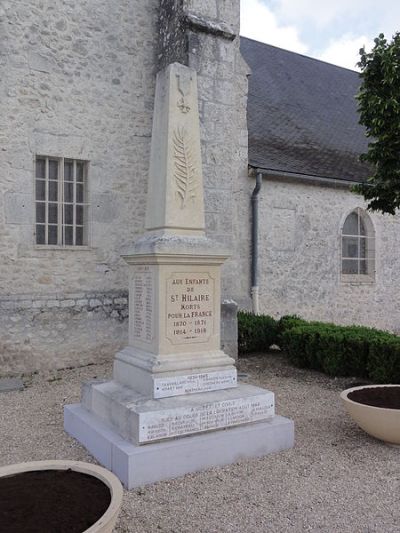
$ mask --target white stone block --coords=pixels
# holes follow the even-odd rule
[[[193,436],[140,446],[135,445],[123,440],[96,417],[91,414],[79,404],[65,406],[64,429],[78,440],[98,461],[117,475],[126,488],[130,489],[159,481],[182,476],[188,473],[231,464],[249,458],[259,457],[291,448],[294,444],[294,426],[291,420],[278,416],[266,421]]]
[[[116,354],[113,376],[114,380],[148,397],[159,398],[231,388],[237,386],[237,372],[230,358],[221,351],[181,353],[162,358],[148,352],[142,351],[132,347],[127,347]]]
[[[74,307],[75,305],[75,300],[69,299],[65,300],[63,300],[60,302],[60,306],[63,308]]]
[[[82,400],[83,406],[111,427],[115,428],[122,437],[133,443],[141,444],[203,432],[221,429],[268,419],[274,416],[274,393],[248,384],[240,384],[237,388],[161,399],[150,399],[114,381],[100,383],[92,382],[85,385]]]
[[[84,442],[86,447],[95,458],[104,466],[110,470],[112,467],[112,448],[114,442],[118,442],[121,438],[105,426],[91,425],[87,424],[87,417],[83,416],[75,416],[74,411],[66,408],[64,411],[64,427],[72,436],[79,435],[80,442]],[[71,408],[76,406],[67,406]]]

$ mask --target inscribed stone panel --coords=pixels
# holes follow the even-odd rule
[[[196,342],[205,342],[209,340],[210,336],[214,334],[214,302],[215,280],[206,272],[178,272],[172,274],[167,281],[166,290],[166,326],[167,338],[174,344],[180,344]]]

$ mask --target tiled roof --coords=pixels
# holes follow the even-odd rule
[[[249,165],[272,171],[355,181],[364,181],[368,175],[367,166],[359,162],[359,155],[367,150],[367,140],[363,127],[358,124],[357,103],[355,99],[360,82],[357,72],[336,66],[245,38],[241,38],[241,52],[252,72],[249,81],[248,112],[249,146]]]

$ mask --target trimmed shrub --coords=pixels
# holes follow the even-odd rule
[[[278,339],[278,322],[271,317],[266,315],[257,315],[244,311],[238,311],[238,346],[239,354],[245,354],[253,352],[264,352],[268,350],[270,346],[277,343]]]
[[[285,315],[280,318],[278,325],[278,343],[280,347],[283,343],[282,334],[286,331],[295,327],[300,326],[308,327],[317,325],[322,326],[329,326],[334,324],[312,321],[307,321],[296,315]]]
[[[289,329],[293,328],[297,326],[306,325],[308,322],[296,315],[284,315],[279,319],[278,324],[278,345],[281,345],[282,341],[282,336],[285,331]]]
[[[375,338],[370,344],[367,366],[368,376],[374,383],[400,384],[400,338],[393,335],[387,334],[388,336]]]
[[[295,315],[284,316],[277,322],[271,316],[259,315],[241,311],[238,315],[239,341],[239,353],[264,352],[273,344],[279,345],[287,354],[291,362],[297,366],[317,370],[332,376],[355,376],[369,379],[375,383],[400,383],[400,336],[376,329],[360,326],[339,326],[331,323],[309,322]]]
[[[309,324],[311,322],[308,322],[297,315],[285,315],[280,318],[278,323],[279,329],[279,331],[284,331],[291,328],[296,326]]]
[[[340,326],[314,322],[307,323],[303,321],[303,323],[284,330],[281,336],[281,346],[287,353],[290,360],[297,366],[321,371],[332,376],[357,376],[370,379],[377,383],[400,383],[400,337],[380,330],[358,326]]]

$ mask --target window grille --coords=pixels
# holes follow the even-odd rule
[[[35,202],[36,208],[35,227],[36,245],[73,246],[83,246],[88,244],[88,209],[89,205],[87,201],[87,162],[73,159],[58,158],[43,156],[36,156],[35,187]]]
[[[342,274],[347,275],[366,276],[374,275],[375,269],[375,238],[372,223],[365,213],[360,209],[356,209],[347,216],[342,229]]]

